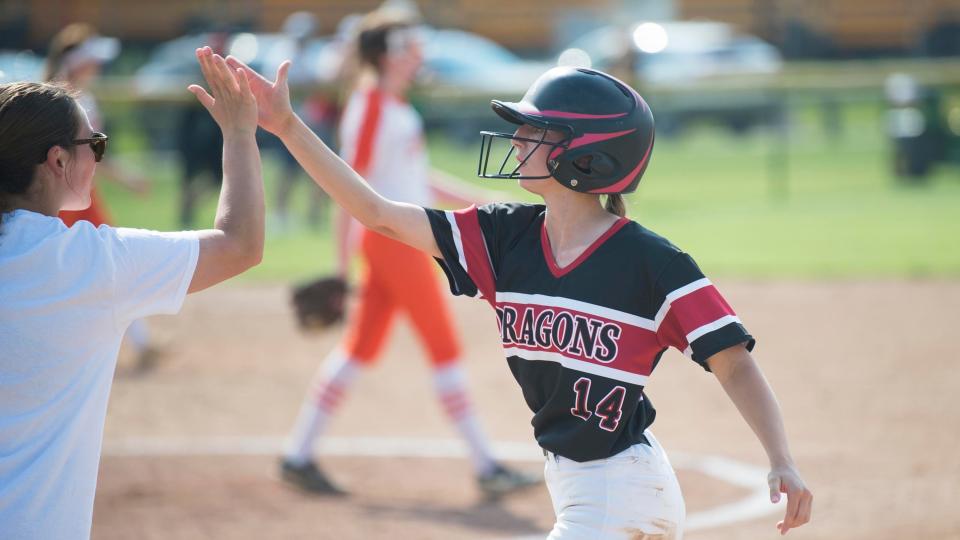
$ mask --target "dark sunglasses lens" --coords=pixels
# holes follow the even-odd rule
[[[105,139],[101,140],[96,140],[91,142],[90,146],[94,153],[96,162],[100,162],[105,152],[106,146],[106,140]]]

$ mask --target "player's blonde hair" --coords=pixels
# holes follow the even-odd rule
[[[622,194],[608,194],[604,206],[605,210],[620,217],[625,217],[626,213],[626,204]]]

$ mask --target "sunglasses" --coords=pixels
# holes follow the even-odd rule
[[[88,144],[94,153],[95,161],[100,162],[105,152],[108,139],[108,135],[97,132],[92,132],[90,138],[79,139],[71,141],[73,145],[79,145]]]

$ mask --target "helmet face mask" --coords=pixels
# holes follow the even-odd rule
[[[570,136],[565,134],[563,139],[555,142],[547,141],[546,137],[549,131],[559,131],[564,128],[554,127],[550,129],[542,128],[541,135],[537,138],[520,137],[513,133],[481,131],[481,147],[477,175],[482,178],[525,180],[536,180],[552,178],[556,170],[556,162],[549,157],[559,149],[564,149],[569,144]],[[537,152],[542,145],[552,149],[545,158],[546,175],[523,175],[520,170]],[[509,147],[495,172],[490,171],[490,154],[497,140],[506,140]],[[536,144],[527,154],[523,160],[519,160],[516,166],[508,171],[507,169],[516,149],[514,141]]]
[[[654,139],[654,120],[649,107],[638,93],[622,82],[604,73],[589,69],[560,67],[549,70],[535,81],[519,103],[511,103],[492,100],[492,108],[501,118],[516,125],[526,125],[544,130],[538,139],[518,137],[514,134],[482,131],[478,176],[486,178],[537,179],[552,178],[572,191],[595,194],[620,194],[634,191],[644,173],[652,151]],[[544,144],[551,147],[546,156],[546,174],[537,176],[520,175],[520,169]],[[515,150],[513,140],[537,144],[521,163],[510,171],[508,164]],[[508,140],[511,148],[495,155],[505,155],[496,172],[490,172],[490,153],[496,140]],[[555,142],[545,140],[548,131],[560,132],[564,138]]]

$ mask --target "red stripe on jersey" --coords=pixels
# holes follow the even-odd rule
[[[672,301],[669,314],[673,315],[671,320],[678,325],[685,335],[702,326],[715,321],[727,315],[735,315],[733,310],[713,285],[709,285]]]
[[[531,351],[541,351],[560,354],[566,357],[631,373],[646,376],[652,373],[654,357],[665,347],[658,341],[657,335],[649,329],[568,308],[506,302],[498,302],[498,308],[512,310],[517,315],[508,317],[504,316],[500,321],[503,347],[514,347]]]
[[[367,176],[372,159],[374,146],[380,119],[382,106],[382,96],[378,90],[374,89],[368,92],[360,129],[351,166],[360,176]]]
[[[657,332],[657,336],[661,344],[666,347],[669,346],[681,351],[685,351],[689,345],[686,340],[686,333],[676,319],[676,313],[671,309],[667,314],[661,323]]]
[[[495,280],[489,256],[480,226],[476,206],[454,212],[453,214],[460,232],[465,261],[467,265],[467,272],[482,295],[493,306],[495,302]]]

